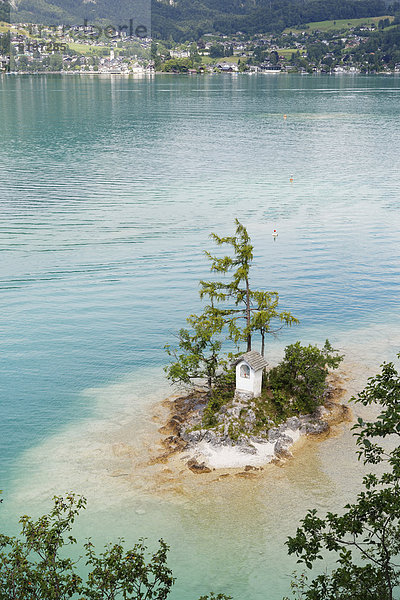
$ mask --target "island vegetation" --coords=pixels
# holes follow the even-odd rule
[[[207,251],[211,272],[217,277],[200,281],[200,297],[206,303],[200,315],[192,314],[186,319],[189,327],[179,330],[177,347],[165,346],[171,362],[165,369],[167,377],[172,383],[185,385],[196,392],[196,410],[180,410],[179,437],[191,445],[205,439],[215,445],[240,445],[247,451],[254,449],[253,443],[276,440],[280,437],[289,444],[286,428],[287,421],[293,430],[301,429],[307,433],[321,433],[327,429],[327,421],[321,421],[321,405],[329,405],[333,390],[326,385],[329,371],[338,367],[342,358],[327,340],[321,349],[314,345],[303,346],[298,342],[287,346],[282,362],[264,374],[260,397],[235,391],[235,371],[234,362],[241,354],[240,346],[244,343],[247,353],[252,351],[257,336],[261,357],[265,352],[266,336],[276,335],[283,328],[298,324],[299,320],[288,311],[279,308],[279,292],[253,288],[250,269],[253,261],[253,247],[246,228],[236,219],[236,235],[223,237],[213,233],[211,237],[218,247],[229,248],[230,254],[216,256]],[[276,452],[287,453],[287,447],[276,443]],[[183,404],[174,402],[174,411]],[[198,389],[205,389],[205,394],[199,394]]]
[[[294,553],[309,571],[298,574],[292,581],[293,598],[301,600],[399,600],[400,568],[398,558],[400,543],[400,448],[398,442],[400,431],[400,376],[393,363],[382,364],[382,372],[370,379],[368,384],[355,400],[365,406],[376,403],[380,406],[380,413],[375,421],[364,421],[360,418],[353,428],[358,450],[358,458],[373,470],[363,477],[363,488],[353,502],[346,505],[340,514],[330,512],[321,518],[315,509],[308,512],[294,536],[287,541],[289,555]],[[143,539],[127,551],[122,540],[111,542],[102,552],[97,553],[90,539],[83,544],[87,569],[86,578],[77,573],[78,560],[68,556],[69,548],[78,543],[71,530],[78,513],[87,505],[85,499],[73,494],[54,498],[54,508],[36,521],[25,515],[20,521],[22,527],[21,536],[0,535],[0,600],[65,600],[69,599],[90,600],[162,600],[167,599],[174,583],[173,575],[167,564],[168,547],[162,539],[156,551],[150,554]],[[224,593],[204,595],[200,600],[231,600]],[[326,565],[323,571],[312,571],[318,561]],[[326,558],[329,553],[333,554],[332,568],[327,567]]]
[[[229,370],[228,363],[236,355],[230,352],[221,357],[221,352],[223,341],[232,343],[238,352],[241,342],[246,342],[247,352],[252,351],[252,340],[254,335],[258,333],[261,339],[261,354],[264,355],[266,335],[276,333],[284,326],[289,326],[300,323],[289,311],[278,310],[279,296],[276,291],[255,290],[251,285],[250,274],[253,258],[253,247],[246,228],[236,219],[236,231],[234,236],[221,237],[214,233],[210,235],[218,246],[228,246],[232,251],[231,255],[214,256],[206,250],[206,255],[211,263],[210,272],[222,275],[222,280],[200,280],[200,298],[207,302],[201,315],[190,315],[187,320],[192,330],[180,329],[178,336],[178,348],[172,348],[169,344],[165,347],[168,354],[173,359],[171,364],[165,368],[166,376],[174,383],[192,384],[201,377],[205,377],[209,391],[221,376],[225,380]],[[224,277],[231,274],[230,280]]]

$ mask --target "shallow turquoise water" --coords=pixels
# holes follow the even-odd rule
[[[400,80],[396,77],[310,77],[272,76],[119,78],[81,76],[1,77],[0,286],[1,290],[0,423],[1,488],[5,490],[5,515],[29,511],[23,499],[42,507],[45,493],[61,493],[59,474],[65,471],[65,487],[93,495],[93,507],[81,527],[89,529],[93,520],[104,519],[100,540],[118,532],[133,539],[143,534],[154,540],[162,534],[174,547],[173,561],[180,579],[173,599],[184,600],[217,585],[240,598],[277,600],[287,589],[291,566],[282,566],[284,540],[308,505],[328,506],[353,491],[358,485],[335,471],[335,463],[358,473],[350,457],[351,439],[328,441],[311,462],[302,464],[303,480],[292,466],[280,482],[255,492],[251,509],[239,496],[179,502],[130,495],[113,480],[102,504],[101,463],[92,482],[86,470],[96,452],[88,443],[80,458],[62,451],[79,430],[82,438],[127,418],[135,418],[145,426],[150,403],[168,392],[160,371],[165,361],[163,346],[183,324],[187,314],[198,309],[197,282],[209,272],[203,250],[213,248],[208,233],[230,234],[236,216],[247,226],[255,246],[254,285],[279,290],[283,307],[288,307],[301,321],[301,327],[269,342],[272,355],[294,338],[319,343],[328,336],[343,349],[357,343],[356,355],[373,367],[398,351],[399,265]],[[331,443],[335,447],[336,459],[329,462]],[[286,515],[285,523],[277,529],[275,520]],[[270,234],[275,227],[280,233],[275,243]],[[127,510],[121,512],[119,493]]]

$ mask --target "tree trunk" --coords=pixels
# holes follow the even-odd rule
[[[250,352],[252,348],[251,345],[251,334],[249,333],[247,337],[247,352]]]
[[[262,329],[261,334],[262,341],[261,348],[261,355],[264,356],[265,342],[265,333]]]
[[[250,324],[250,320],[251,316],[250,311],[250,291],[248,278],[246,276],[246,323],[248,328],[247,341],[247,352],[251,351],[251,341]]]

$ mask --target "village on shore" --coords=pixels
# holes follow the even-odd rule
[[[239,31],[230,36],[221,34],[205,34],[196,42],[175,43],[172,39],[168,41],[153,40],[149,37],[128,36],[126,31],[104,30],[100,36],[95,27],[86,24],[79,26],[43,26],[26,23],[12,24],[0,23],[0,71],[8,73],[41,73],[50,72],[73,73],[143,74],[156,72],[198,74],[205,73],[300,73],[304,74],[369,73],[400,73],[400,50],[388,54],[379,44],[376,34],[396,29],[396,18],[392,16],[306,24],[285,30],[280,34],[259,34],[249,37]]]

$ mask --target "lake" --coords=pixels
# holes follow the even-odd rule
[[[297,565],[286,557],[284,542],[309,507],[328,510],[340,507],[359,490],[361,475],[349,426],[322,443],[310,442],[286,467],[268,471],[259,480],[235,482],[209,489],[195,478],[192,490],[155,490],[115,475],[115,446],[137,436],[145,458],[155,425],[151,420],[154,403],[172,392],[161,371],[167,360],[163,347],[185,323],[185,317],[199,309],[198,281],[210,274],[204,250],[214,250],[209,234],[232,235],[236,216],[248,229],[254,248],[253,286],[280,292],[281,304],[301,320],[301,326],[268,341],[266,355],[274,362],[289,342],[322,343],[327,338],[345,354],[348,397],[358,391],[383,360],[393,360],[399,348],[399,264],[400,80],[398,76],[344,76],[250,75],[130,77],[126,76],[0,76],[1,186],[0,242],[1,262],[0,446],[3,531],[19,515],[48,509],[52,495],[72,490],[87,495],[90,506],[79,522],[82,536],[93,534],[99,544],[122,535],[131,543],[144,534],[152,545],[162,536],[171,546],[171,564],[178,579],[171,600],[194,600],[212,589],[250,600],[279,600],[289,589],[290,575]]]

